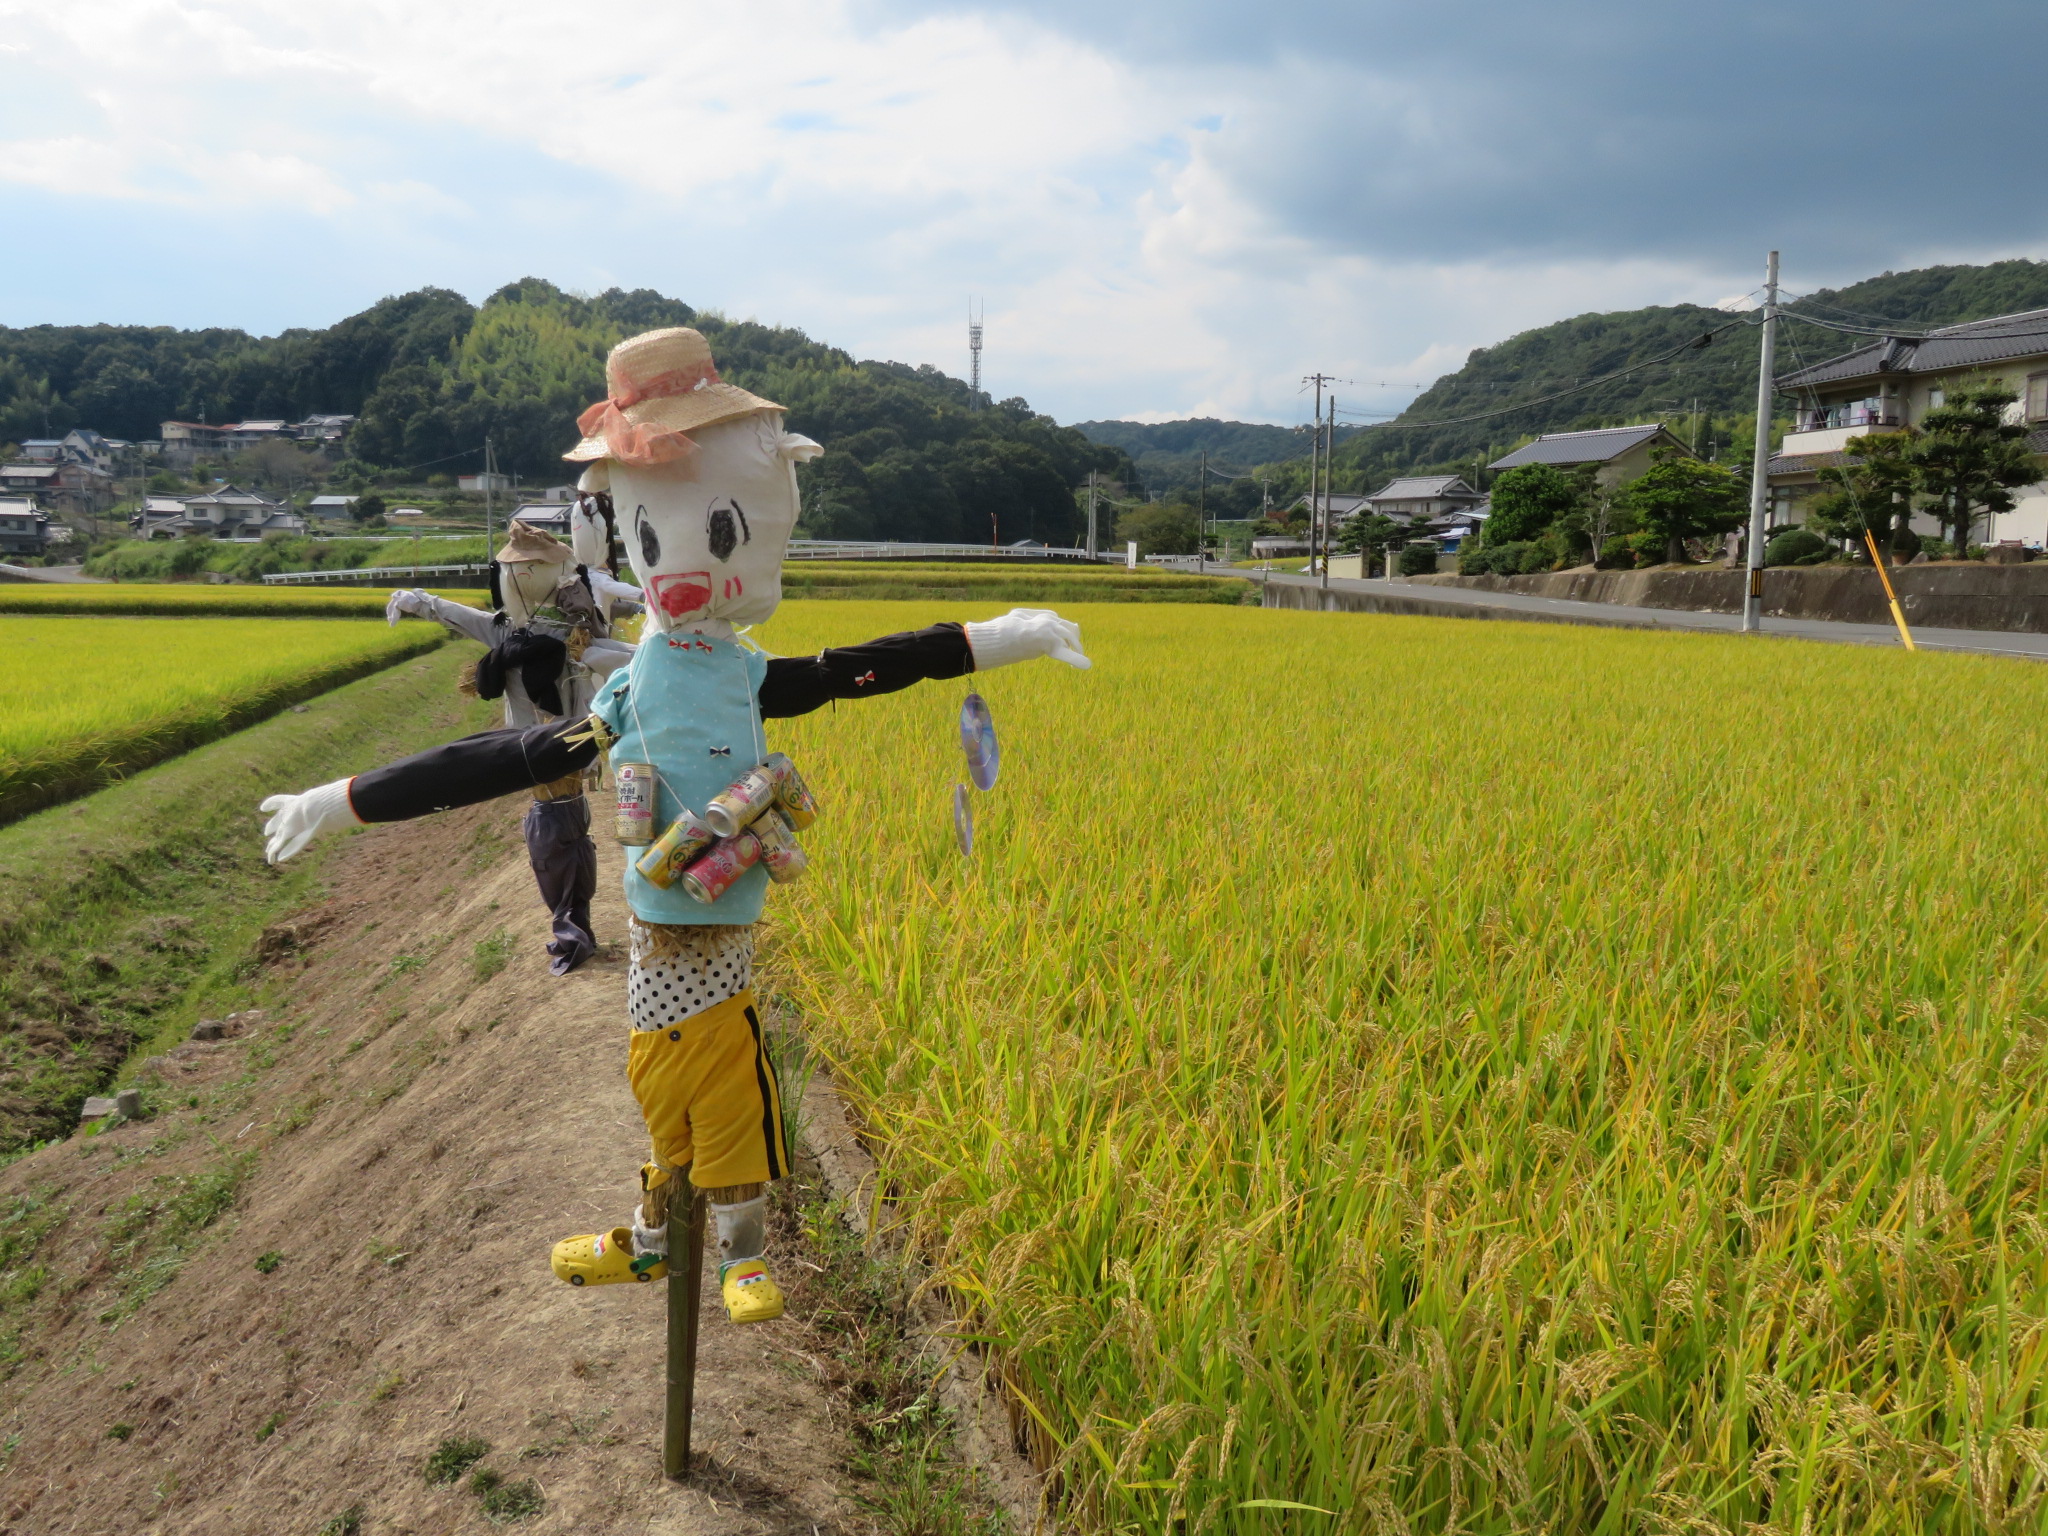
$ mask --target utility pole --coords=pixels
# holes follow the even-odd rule
[[[1198,540],[1198,565],[1206,565],[1206,554],[1208,543],[1208,524],[1206,514],[1206,501],[1207,463],[1208,453],[1206,449],[1201,452],[1200,480],[1198,487],[1198,516],[1201,530]]]
[[[1324,467],[1323,478],[1324,484],[1320,571],[1320,585],[1326,591],[1328,587],[1333,516],[1332,495],[1334,438],[1336,403],[1333,392],[1328,401],[1323,453]]]
[[[1304,383],[1313,385],[1315,393],[1311,450],[1311,472],[1309,489],[1310,511],[1310,537],[1312,560],[1317,547],[1317,533],[1321,508],[1317,492],[1318,469],[1321,449],[1323,392],[1326,384],[1335,382],[1334,377],[1318,372],[1305,378]]]
[[[1774,347],[1778,292],[1779,252],[1773,250],[1768,255],[1761,339],[1747,560],[1748,575],[1743,608],[1742,631],[1759,632],[1763,586],[1763,564],[1773,392]]]
[[[495,468],[494,446],[491,437],[487,435],[484,453],[486,510],[486,531],[484,557],[486,563],[493,559],[494,553],[491,547],[493,535]]]
[[[1090,470],[1088,478],[1087,491],[1087,512],[1086,553],[1091,561],[1095,559],[1098,552],[1097,541],[1097,471]]]

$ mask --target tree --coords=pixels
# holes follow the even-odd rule
[[[350,515],[354,521],[365,522],[375,519],[382,518],[387,508],[386,502],[380,495],[370,493],[359,496],[350,507]]]
[[[1662,541],[1667,562],[1683,560],[1683,541],[1718,536],[1739,527],[1747,517],[1747,487],[1729,471],[1718,465],[1701,463],[1676,449],[1659,452],[1656,462],[1616,498],[1638,519],[1644,532]]]
[[[1948,530],[1957,558],[1966,556],[1971,526],[1978,512],[2002,513],[2017,504],[2011,489],[2034,482],[2041,474],[2024,442],[2026,428],[2005,422],[2005,411],[2018,397],[1999,384],[1957,389],[1942,406],[1927,411],[1910,454],[1918,490],[1932,499],[1928,508]]]
[[[1149,503],[1126,511],[1117,519],[1116,534],[1120,541],[1137,541],[1141,555],[1160,554],[1185,555],[1199,552],[1200,524],[1194,509],[1169,503]]]
[[[1374,559],[1382,556],[1390,540],[1400,532],[1400,526],[1384,514],[1360,512],[1345,522],[1340,531],[1337,548],[1341,554],[1364,554]]]
[[[237,457],[231,469],[238,475],[247,478],[259,486],[282,491],[288,496],[315,474],[321,465],[291,441],[273,440],[254,444]]]
[[[1490,513],[1484,537],[1490,545],[1533,540],[1561,519],[1579,508],[1581,499],[1580,488],[1569,475],[1550,464],[1529,464],[1503,471],[1492,488]]]
[[[1912,456],[1919,433],[1908,427],[1895,432],[1867,434],[1850,439],[1844,448],[1854,456],[1847,464],[1819,468],[1817,476],[1829,489],[1810,504],[1807,521],[1815,535],[1848,540],[1861,549],[1866,533],[1893,550],[1910,556],[1919,550],[1910,526],[1917,472]]]

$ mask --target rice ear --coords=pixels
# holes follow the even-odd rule
[[[481,698],[477,686],[477,663],[472,661],[464,664],[459,670],[456,679],[456,690],[460,696],[470,698]]]

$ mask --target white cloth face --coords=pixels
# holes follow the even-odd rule
[[[610,462],[610,482],[621,533],[636,574],[640,575],[652,624],[664,631],[712,618],[742,625],[769,619],[780,602],[780,567],[799,511],[795,465],[822,452],[816,442],[782,430],[781,413],[764,411],[691,432],[697,451],[684,460],[646,467]]]
[[[552,562],[518,562],[502,565],[500,586],[506,612],[514,628],[526,625],[538,609],[552,604],[555,593],[563,578],[565,567]]]
[[[607,555],[605,524],[590,500],[578,499],[569,516],[570,546],[578,563],[592,570],[593,576],[597,568],[605,564]]]

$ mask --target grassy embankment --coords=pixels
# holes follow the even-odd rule
[[[394,628],[313,620],[288,624],[261,617],[153,618],[72,615],[35,617],[0,615],[0,642],[11,662],[0,676],[0,823],[79,795],[272,715],[277,711],[444,643],[444,629],[410,621]]]
[[[785,595],[792,598],[920,601],[929,600],[1052,605],[1077,602],[1257,604],[1259,594],[1254,584],[1235,578],[1092,566],[1030,566],[1006,568],[989,564],[901,564],[877,567],[866,562],[798,561],[785,565],[782,578]]]
[[[1604,630],[1319,614],[1131,611],[1080,609],[1092,673],[1040,662],[771,726],[820,794],[808,881],[776,896],[766,965],[859,1108],[924,1250],[1001,1356],[1075,1515],[1091,1530],[1680,1532],[2038,1530],[2048,1509],[2041,1427],[2048,1412],[2048,944],[2037,893],[2048,812],[2034,770],[2048,671],[2003,660]],[[971,861],[956,852],[947,803],[961,772],[955,711],[969,685],[991,699],[1005,755]],[[943,617],[933,605],[786,609],[763,639],[785,652]]]
[[[303,903],[320,878],[321,847],[277,870],[263,864],[257,802],[269,793],[303,789],[492,724],[497,708],[456,695],[453,678],[469,647],[450,647],[313,698],[302,713],[285,713],[75,802],[0,828],[0,1153],[69,1128],[83,1096],[98,1089],[138,1041],[155,1050],[175,1042],[199,1015],[245,1005],[253,946],[264,926]]]
[[[213,576],[249,582],[280,572],[433,564],[475,563],[486,558],[486,543],[481,533],[469,537],[373,540],[365,538],[272,536],[252,545],[210,540],[126,540],[85,560],[84,573],[118,581],[152,582]]]

